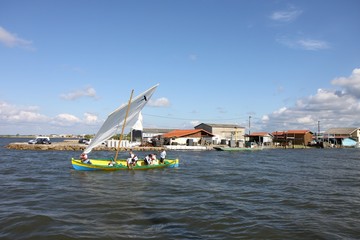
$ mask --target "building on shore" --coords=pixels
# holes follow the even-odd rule
[[[214,135],[212,139],[214,144],[226,144],[230,141],[234,141],[237,143],[239,142],[243,144],[245,141],[245,127],[240,126],[235,124],[220,124],[206,123],[202,123],[194,127],[196,129],[202,129]]]
[[[321,137],[322,142],[330,144],[332,146],[342,146],[345,139],[351,139],[360,144],[360,128],[356,128],[352,127],[354,128],[331,128],[325,131]]]
[[[202,129],[194,129],[192,130],[174,130],[170,132],[166,133],[162,135],[162,138],[164,138],[164,145],[180,145],[195,146],[199,144],[200,145],[206,145],[211,143],[212,138],[214,135]]]
[[[253,133],[245,135],[245,140],[248,142],[254,142],[258,144],[258,145],[265,146],[270,146],[273,144],[273,140],[274,136],[271,134],[267,132],[253,132]]]
[[[312,142],[313,138],[313,133],[309,130],[288,130],[286,131],[277,131],[272,133],[272,136],[274,136],[273,141],[275,145],[282,146],[302,145],[306,146],[310,144]]]

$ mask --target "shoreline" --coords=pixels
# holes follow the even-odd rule
[[[86,149],[87,145],[79,143],[75,140],[65,140],[61,142],[54,142],[50,144],[29,144],[26,142],[16,142],[10,143],[4,147],[8,149],[21,150],[27,150],[50,151],[83,151]],[[123,147],[120,148],[120,151],[128,151],[131,149],[134,151],[160,151],[164,149],[171,151],[173,150],[202,151],[216,151],[215,147],[224,147],[224,145],[212,145],[208,146],[202,146],[202,148],[199,146],[169,146],[155,147],[151,146],[149,147],[145,146]],[[283,148],[285,147],[266,147],[261,150],[280,149],[312,149],[317,147],[304,146],[302,145],[294,145],[294,146]],[[104,145],[96,147],[92,151],[115,151],[118,149],[115,147],[108,147]]]
[[[10,143],[4,147],[8,149],[21,150],[33,150],[46,151],[50,150],[57,151],[82,151],[86,149],[87,145],[82,144],[77,142],[78,141],[73,141],[69,140],[71,141],[55,142],[54,142],[50,144],[29,144],[26,142],[18,142]],[[120,151],[127,151],[131,149],[135,151],[159,151],[163,149],[163,147],[140,147],[136,146],[136,147],[125,147],[120,148]],[[114,151],[118,150],[114,147],[100,146],[93,148],[93,151]]]

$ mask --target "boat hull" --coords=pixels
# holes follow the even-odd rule
[[[108,171],[129,170],[146,170],[151,169],[170,168],[174,168],[179,166],[179,160],[177,159],[165,159],[164,163],[162,164],[145,165],[143,160],[142,162],[142,160],[137,161],[136,166],[134,166],[130,169],[127,166],[126,160],[117,160],[115,164],[111,164],[113,160],[109,159],[90,159],[91,164],[85,163],[84,164],[81,160],[72,158],[72,165],[75,170],[84,171]]]

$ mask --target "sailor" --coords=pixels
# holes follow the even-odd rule
[[[152,156],[151,155],[153,154],[150,154],[145,156],[144,161],[145,165],[151,165],[152,161]]]
[[[86,153],[82,153],[80,156],[80,159],[82,163],[91,164],[91,162],[88,158],[87,154]]]
[[[158,165],[158,162],[156,154],[154,153],[155,154],[150,154],[151,160],[151,164],[156,165]]]
[[[160,154],[160,163],[164,163],[164,161],[166,157],[166,152],[164,148]]]
[[[138,158],[132,151],[131,149],[129,153],[129,158],[127,160],[127,166],[128,168],[132,168],[132,166],[135,166],[138,159]]]

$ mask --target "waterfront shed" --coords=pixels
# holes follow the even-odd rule
[[[274,137],[273,141],[277,143],[278,144],[284,145],[284,144],[288,145],[292,144],[297,145],[308,145],[313,139],[313,133],[309,130],[289,130],[285,131],[278,131],[271,133]]]
[[[336,141],[333,143],[340,143],[342,139],[349,138],[353,139],[359,143],[360,141],[360,129],[352,127],[353,128],[331,128],[325,131],[323,137],[324,137],[324,141],[331,141],[329,140]]]
[[[250,134],[246,134],[245,137],[249,142],[255,142],[259,144],[270,145],[272,144],[273,140],[273,135],[267,132],[254,132]]]
[[[289,130],[285,133],[287,134],[287,138],[288,140],[292,140],[292,143],[295,145],[307,145],[312,142],[313,138],[313,133],[309,130]]]
[[[245,142],[245,137],[244,139],[245,132],[245,128],[235,124],[220,124],[206,123],[202,123],[196,126],[195,125],[195,129],[202,129],[214,135],[213,139],[217,144],[224,140],[226,141],[233,140],[238,141]]]

